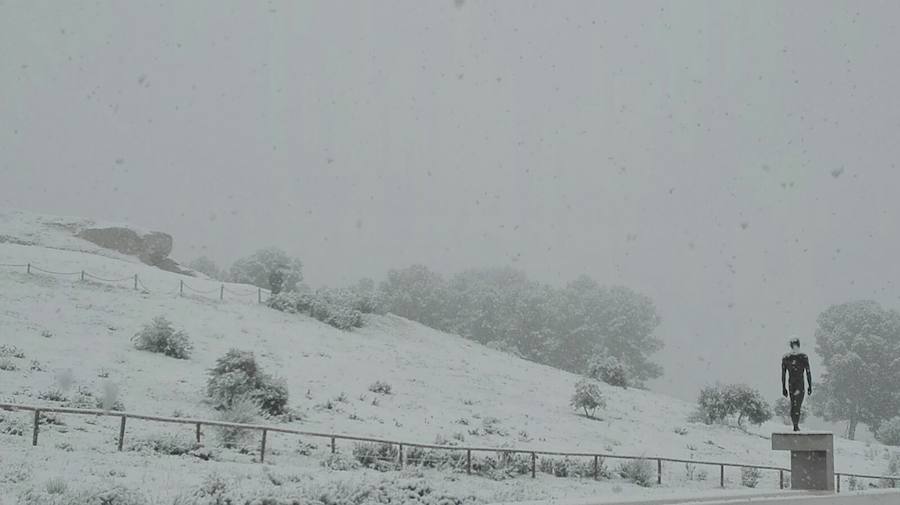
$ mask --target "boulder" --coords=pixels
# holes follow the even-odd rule
[[[184,270],[173,260],[168,257],[173,247],[173,236],[160,232],[151,232],[142,235],[132,229],[121,227],[108,227],[106,228],[90,228],[84,229],[77,233],[78,237],[93,243],[99,246],[125,254],[138,257],[143,263],[166,270],[181,273],[190,273]]]

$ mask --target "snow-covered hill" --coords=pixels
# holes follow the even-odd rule
[[[127,410],[141,413],[213,418],[216,413],[203,401],[206,370],[231,347],[253,351],[267,372],[286,378],[291,396],[290,404],[303,418],[290,423],[297,428],[432,443],[438,438],[463,440],[466,445],[515,447],[565,451],[588,451],[789,466],[788,455],[771,451],[767,433],[785,428],[776,422],[746,432],[737,428],[687,423],[693,405],[648,391],[601,386],[608,404],[595,421],[577,414],[568,403],[578,376],[517,358],[395,316],[370,316],[364,328],[345,333],[307,317],[278,312],[256,303],[256,294],[246,286],[226,286],[231,292],[247,294],[218,300],[219,283],[190,277],[191,286],[214,295],[177,294],[182,277],[53,231],[53,223],[7,212],[0,223],[0,236],[18,237],[0,244],[0,264],[31,264],[59,272],[87,271],[102,278],[119,279],[138,274],[144,289],[135,292],[131,281],[108,283],[0,267],[0,344],[18,348],[25,356],[4,358],[17,369],[0,371],[0,401],[28,404],[54,404],[41,394],[56,389],[71,376],[73,387],[97,393],[108,383],[115,385]],[[265,472],[298,473],[318,479],[324,478],[318,456],[301,456],[297,438],[272,436],[266,468],[251,463],[252,456],[223,451],[218,462],[137,452],[115,452],[116,420],[59,416],[64,424],[43,428],[40,445],[33,449],[27,437],[0,433],[0,486],[14,493],[61,475],[70,480],[123,481],[147,490],[164,502],[186,487],[195,486],[212,472],[265,482]],[[690,488],[716,491],[717,468],[706,468],[710,479],[688,481],[685,465],[666,464],[663,488],[648,491],[619,480],[559,479],[544,475],[501,482],[431,471],[423,474],[448,489],[475,489],[487,499],[628,495]],[[161,314],[189,335],[195,347],[191,360],[179,360],[136,350],[130,339],[143,325]],[[885,473],[886,447],[837,440],[836,465],[839,472]],[[129,441],[150,433],[177,430],[168,425],[129,423]],[[329,475],[336,479],[382,479],[365,470]],[[379,379],[392,385],[392,395],[375,395],[367,387]],[[4,423],[25,423],[26,413],[0,413]],[[760,487],[769,490],[777,486],[777,474],[764,474]],[[740,486],[740,472],[730,469],[727,478],[731,491]]]

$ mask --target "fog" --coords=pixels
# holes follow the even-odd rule
[[[420,262],[446,275],[476,266],[512,265],[538,280],[560,285],[584,273],[604,284],[623,284],[652,297],[664,322],[657,332],[667,346],[656,356],[666,371],[650,388],[693,400],[700,385],[717,381],[746,382],[778,396],[780,358],[792,333],[812,352],[816,316],[830,304],[869,297],[896,308],[900,245],[896,232],[900,107],[895,63],[900,5],[892,2],[482,2],[457,0],[434,2],[0,2],[0,206],[131,223],[173,234],[177,259],[188,260],[204,253],[224,265],[263,246],[276,245],[303,260],[306,280],[313,285],[342,285],[365,276],[381,280],[388,269]]]

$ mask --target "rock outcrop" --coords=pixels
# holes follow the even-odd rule
[[[142,235],[131,229],[122,227],[109,227],[107,228],[90,228],[84,229],[77,233],[78,237],[93,243],[99,246],[125,254],[138,257],[143,263],[169,271],[185,274],[193,273],[183,269],[173,260],[168,257],[173,247],[173,240],[170,235],[160,232],[152,232]]]

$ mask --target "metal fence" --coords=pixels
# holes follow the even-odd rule
[[[224,300],[226,293],[245,299],[252,296],[256,298],[256,302],[261,304],[270,294],[269,290],[253,286],[247,286],[248,289],[238,290],[224,283],[220,283],[211,289],[200,289],[187,283],[183,279],[179,279],[177,290],[172,289],[148,288],[138,274],[135,274],[120,278],[109,278],[98,276],[85,270],[70,272],[55,271],[43,268],[31,263],[23,264],[0,264],[0,268],[23,269],[29,275],[38,273],[57,276],[77,278],[82,282],[89,281],[96,281],[111,284],[121,284],[126,283],[136,291],[142,291],[148,293],[159,293],[184,295],[187,293],[207,297],[216,297],[220,300]]]
[[[599,478],[601,460],[639,460],[656,462],[656,483],[662,485],[663,463],[673,463],[719,467],[719,486],[725,488],[725,468],[746,468],[778,472],[780,489],[785,487],[784,473],[789,473],[791,469],[775,466],[651,456],[642,456],[587,452],[570,452],[488,447],[445,445],[409,442],[370,437],[307,431],[268,425],[234,423],[203,419],[157,416],[118,411],[0,403],[0,409],[12,411],[33,411],[32,445],[36,446],[39,438],[40,420],[41,413],[54,413],[112,417],[120,418],[119,430],[117,442],[119,452],[123,449],[126,433],[126,424],[128,419],[195,426],[196,443],[201,443],[202,426],[211,426],[250,430],[260,432],[259,461],[265,462],[268,433],[281,433],[329,440],[331,453],[337,452],[337,440],[383,444],[397,448],[396,462],[401,468],[405,465],[404,450],[411,448],[427,449],[465,453],[465,467],[468,474],[473,472],[473,454],[486,453],[505,455],[530,455],[530,473],[532,478],[536,477],[538,456],[547,457],[585,458],[592,462],[593,479]],[[888,484],[895,488],[900,476],[881,476],[841,472],[835,474],[837,491],[841,490],[841,477],[876,480],[882,485]]]

